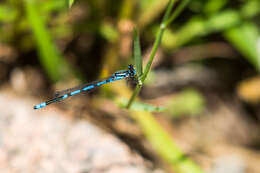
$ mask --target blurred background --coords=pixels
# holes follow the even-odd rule
[[[120,1],[96,0],[81,1],[51,0],[6,0],[0,2],[0,167],[3,172],[115,172],[161,172],[170,173],[174,172],[247,173],[260,173],[260,74],[260,38],[259,29],[260,0],[204,0],[190,1],[186,7],[166,29],[152,65],[152,69],[132,109],[127,110],[122,107],[130,97],[134,87],[125,81],[119,81],[101,87],[93,92],[81,94],[39,110],[33,110],[33,106],[53,97],[55,91],[69,88],[84,83],[109,76],[116,71],[126,69],[128,64],[134,64],[133,53],[133,28],[137,28],[140,38],[143,62],[147,62],[161,22],[169,0],[124,0]],[[182,2],[178,0],[173,10]]]

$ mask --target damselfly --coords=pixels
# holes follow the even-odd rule
[[[34,109],[39,109],[45,107],[50,104],[53,103],[63,100],[69,97],[80,93],[86,91],[88,91],[102,85],[113,82],[119,80],[129,78],[134,78],[135,74],[136,76],[136,71],[133,66],[132,64],[128,65],[128,70],[123,70],[116,72],[109,77],[105,79],[96,81],[89,83],[85,84],[72,88],[57,92],[57,93],[54,98],[34,106]]]

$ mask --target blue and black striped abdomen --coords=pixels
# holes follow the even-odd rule
[[[54,98],[47,101],[34,106],[34,109],[39,109],[45,107],[50,104],[53,103],[63,100],[71,96],[77,95],[77,94],[88,91],[102,85],[126,78],[130,78],[134,77],[135,73],[135,70],[134,70],[132,65],[130,65],[128,70],[125,70],[119,71],[113,74],[113,75],[106,79],[100,80],[90,83],[79,86],[61,91],[60,91],[56,93]]]

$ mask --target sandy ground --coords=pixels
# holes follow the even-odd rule
[[[0,172],[9,173],[84,173],[136,173],[161,173],[162,171],[152,169],[147,166],[148,165],[141,157],[134,153],[123,143],[115,137],[107,133],[85,120],[73,120],[65,116],[57,109],[53,108],[36,111],[31,108],[37,101],[34,102],[29,99],[25,99],[6,92],[0,92]]]

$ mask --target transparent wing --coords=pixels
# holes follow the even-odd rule
[[[84,84],[71,88],[65,90],[59,91],[55,93],[55,97],[58,97],[63,96],[67,94],[71,96],[72,95],[85,91],[91,90],[98,87],[99,86],[112,82],[119,80],[124,79],[128,77],[129,77],[128,71],[127,70],[123,70],[115,73],[111,76],[106,78],[101,79],[88,83]]]
[[[88,86],[92,86],[94,87],[87,90],[91,90],[97,87],[96,84],[101,82],[106,81],[112,78],[110,77],[106,78],[100,79],[99,80],[95,80],[95,81],[83,84],[70,88],[64,90],[58,91],[56,92],[54,96],[57,97],[63,96],[63,95],[71,93],[78,90],[83,90],[81,89],[88,87]],[[110,83],[111,82],[106,82],[106,83]],[[110,81],[112,82],[114,81]]]

